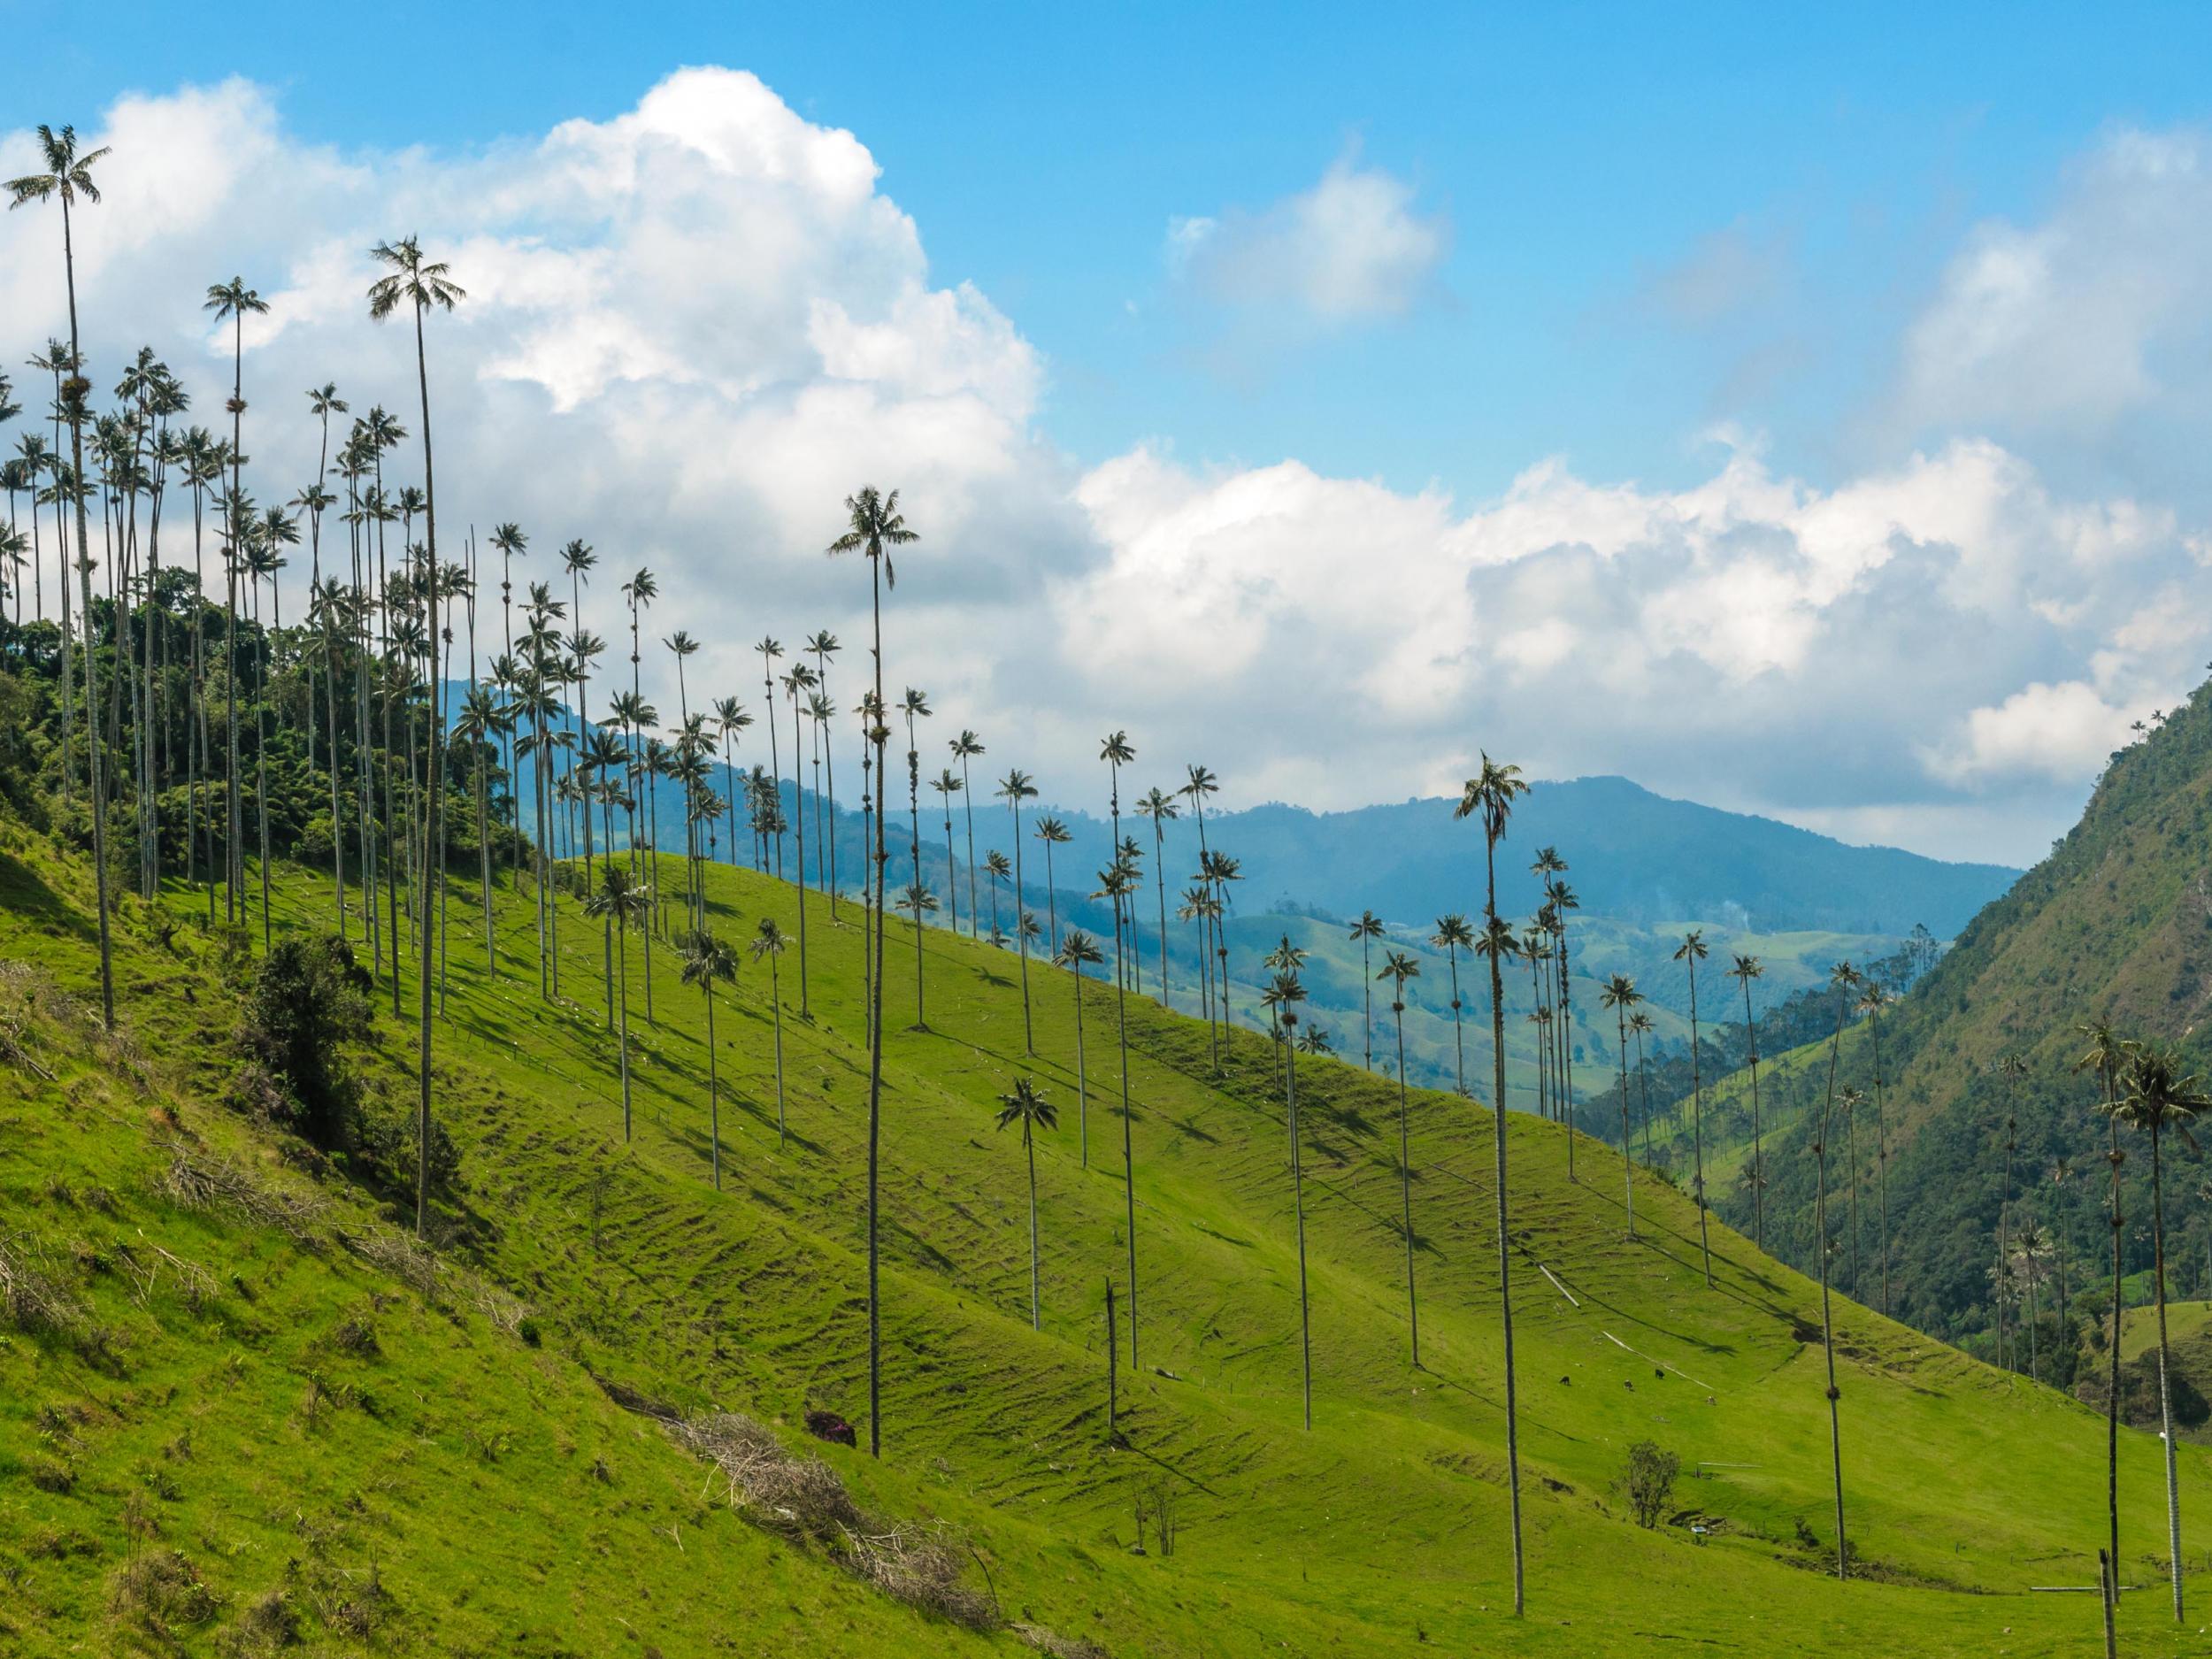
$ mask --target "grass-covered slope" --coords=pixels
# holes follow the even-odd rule
[[[1847,1304],[1839,1325],[1845,1472],[1860,1578],[1835,1583],[1816,1287],[1717,1226],[1709,1289],[1691,1208],[1665,1184],[1638,1180],[1629,1238],[1617,1157],[1557,1130],[1519,1113],[1509,1121],[1530,1617],[1511,1620],[1488,1113],[1449,1095],[1415,1094],[1410,1122],[1424,1369],[1409,1363],[1394,1088],[1337,1062],[1301,1064],[1317,1421],[1300,1429],[1297,1281],[1286,1128],[1265,1044],[1246,1034],[1221,1080],[1208,1076],[1204,1026],[1130,1002],[1140,1371],[1122,1327],[1121,1446],[1107,1440],[1102,1286],[1110,1277],[1128,1310],[1113,995],[1094,983],[1084,1010],[1088,1110],[1078,1111],[1072,982],[1031,965],[1032,1059],[1016,959],[932,931],[923,941],[929,1029],[913,1031],[913,933],[893,925],[885,1111],[885,1460],[824,1448],[871,1512],[959,1540],[1006,1616],[1123,1654],[1645,1653],[1663,1637],[1740,1654],[2078,1652],[2093,1633],[2093,1597],[2029,1594],[2030,1585],[2091,1583],[2104,1486],[2101,1419]],[[710,1182],[704,1010],[663,945],[629,949],[636,1133],[626,1147],[595,925],[561,907],[561,1001],[539,998],[532,906],[501,896],[502,973],[487,972],[470,884],[455,884],[436,1099],[463,1164],[435,1276],[388,1244],[372,1195],[285,1166],[280,1143],[226,1108],[237,1000],[210,940],[125,904],[118,932],[122,1038],[111,1046],[68,1010],[19,1016],[0,1073],[0,1231],[72,1310],[58,1323],[18,1320],[0,1348],[0,1556],[13,1640],[32,1654],[150,1647],[133,1609],[157,1551],[181,1552],[204,1590],[168,1620],[185,1651],[227,1649],[273,1591],[325,1650],[712,1654],[1019,1650],[885,1599],[827,1559],[718,1508],[719,1478],[607,1390],[691,1414],[733,1408],[793,1429],[810,1408],[864,1417],[864,1053],[859,927],[809,900],[806,1019],[796,949],[781,958],[788,1141],[780,1144],[765,966],[749,963],[718,1006],[725,1183]],[[0,852],[0,947],[18,1002],[94,983],[83,872],[45,843],[11,830]],[[993,1099],[1030,1073],[1063,1112],[1039,1148],[1043,1329],[1029,1329],[1026,1197],[1018,1142],[992,1130]],[[2163,1521],[2155,1441],[2131,1433],[2122,1446],[2129,1580],[2155,1584]],[[177,1141],[310,1210],[187,1204],[166,1187]],[[1612,1487],[1629,1444],[1647,1438],[1684,1461],[1666,1525],[1640,1530]],[[713,922],[734,939],[764,913],[798,931],[792,889],[718,870]],[[411,1046],[386,1003],[386,1040],[359,1060],[370,1091],[406,1102]],[[276,876],[282,927],[325,925],[327,885],[293,869]],[[2131,1651],[2187,1651],[2153,1595],[2122,1609]],[[2200,1567],[2212,1479],[2194,1448],[2184,1462],[2190,1564]],[[1173,1554],[1133,1555],[1135,1505],[1168,1498],[1179,1523]],[[375,1586],[376,1624],[350,1635],[346,1605]]]

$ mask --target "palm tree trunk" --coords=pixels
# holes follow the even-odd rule
[[[1817,1166],[1816,1252],[1819,1259],[1827,1399],[1831,1422],[1832,1468],[1837,1538],[1837,1575],[1839,1581],[1847,1578],[1847,1548],[1846,1540],[1844,1498],[1840,1466],[1839,1390],[1836,1380],[1825,1216],[1827,1162],[1825,1146],[1829,1114],[1824,1109],[1822,1142],[1816,1148]]]
[[[1753,1141],[1753,1185],[1755,1206],[1755,1241],[1761,1249],[1764,1249],[1763,1146],[1756,1030],[1753,1014],[1748,975],[1743,979],[1747,1041],[1750,1072]],[[1887,1312],[1886,1286],[1884,1312]]]
[[[710,1071],[710,1150],[714,1187],[718,1192],[721,1187],[720,1156],[718,1121],[718,1066],[714,1003],[710,977],[704,987],[707,1017]]]
[[[968,880],[971,900],[971,937],[975,937],[980,925],[976,900],[974,839],[973,834],[973,803],[968,757],[963,754],[963,792],[966,826],[966,837],[968,858]]]
[[[1024,1118],[1024,1141],[1027,1164],[1029,1194],[1029,1236],[1031,1263],[1033,1331],[1041,1331],[1041,1284],[1035,1165],[1033,1134],[1029,1122]]]
[[[774,1038],[774,1054],[776,1068],[779,1133],[779,1148],[783,1151],[787,1146],[787,1130],[785,1102],[784,1068],[780,974],[775,954],[772,953],[770,957]]]
[[[807,907],[806,841],[803,790],[799,779],[795,776],[795,846],[797,863],[797,903],[799,960],[801,978],[801,1018],[810,1019],[807,944]],[[799,767],[801,739],[800,712],[795,685],[790,697],[794,716],[795,746],[795,774]],[[770,706],[771,725],[773,721],[772,703]],[[918,931],[920,918],[917,912]]]
[[[1286,1058],[1286,1100],[1291,1141],[1296,1239],[1298,1253],[1301,1311],[1302,1400],[1304,1428],[1310,1432],[1312,1426],[1312,1404],[1310,1304],[1302,1200],[1302,1173],[1298,1135],[1295,1090],[1294,1042],[1284,1043]]]
[[[1457,1092],[1464,1097],[1468,1094],[1464,1073],[1463,1004],[1456,969],[1455,946],[1447,945],[1450,972],[1455,1033],[1455,1085]]]
[[[1878,1010],[1869,1010],[1874,1064],[1874,1099],[1877,1122],[1878,1202],[1881,1256],[1881,1310],[1886,1317],[1890,1314],[1890,1238],[1886,1205],[1886,1164],[1887,1158],[1883,1074],[1880,1056]],[[2031,1322],[2032,1343],[2033,1339],[2033,1325]]]
[[[1016,932],[1020,964],[1024,1012],[1025,1055],[1034,1056],[1031,997],[1027,971],[1027,914],[1025,908],[1025,890],[1023,874],[1023,856],[1018,795],[1011,798],[1015,853],[1015,891]],[[920,912],[917,910],[917,925],[918,933]]]
[[[1694,1186],[1704,1276],[1709,1288],[1713,1286],[1707,1196],[1702,1164],[1701,1109],[1701,1073],[1696,992],[1695,957],[1686,958],[1692,1029],[1694,1171]],[[1855,1248],[1856,1226],[1855,1218],[1854,1292],[1857,1289]],[[1855,1218],[1855,1195],[1853,1212]]]
[[[1076,1075],[1079,1095],[1079,1130],[1082,1168],[1088,1169],[1087,1106],[1087,1087],[1084,1048],[1082,964],[1078,962],[1073,964],[1074,979],[1074,999],[1077,1052]]]
[[[77,488],[74,499],[81,581],[86,633],[85,655],[87,727],[104,1025],[111,1032],[115,1023],[111,930],[107,887],[105,807],[96,727],[97,702],[91,636],[92,616],[88,533],[82,491],[83,471],[81,403],[70,419],[73,469]],[[72,373],[81,377],[81,354],[73,272],[73,242],[69,196],[62,196],[65,264],[70,318]],[[67,694],[67,638],[65,627],[63,656],[65,697]],[[65,752],[63,776],[68,777]]]
[[[2105,1064],[2106,1110],[2110,1141],[2108,1157],[2111,1174],[2110,1209],[2113,1295],[2111,1332],[2108,1344],[2109,1371],[2108,1394],[2108,1501],[2109,1528],[2108,1545],[2116,1596],[2118,1573],[2117,1424],[2120,1391],[2120,1354],[2124,1307],[2122,1189],[2119,1172],[2124,1158],[2117,1143],[2117,1118],[2115,1111],[2116,1079],[2112,1064]]]
[[[873,856],[876,894],[874,926],[873,973],[870,988],[870,1063],[867,1191],[868,1271],[867,1276],[870,1452],[872,1458],[880,1456],[879,1156],[883,1036],[882,1000],[887,855],[885,831],[887,799],[875,802]],[[873,747],[877,794],[887,797],[887,707],[884,702],[881,618],[881,556],[871,557],[872,649],[875,705],[874,724],[869,734]]]
[[[1362,935],[1363,955],[1363,1069],[1371,1074],[1372,1069],[1372,984],[1371,943],[1369,935],[1363,930]]]
[[[1509,1473],[1513,1541],[1515,1617],[1521,1617],[1525,1609],[1525,1569],[1518,1469],[1517,1405],[1509,1281],[1510,1247],[1508,1186],[1505,1058],[1502,985],[1498,955],[1494,949],[1488,956],[1494,1038],[1494,1101],[1495,1204],[1505,1382]],[[1486,924],[1496,923],[1494,859],[1494,841],[1486,835]],[[1572,1137],[1571,1129],[1569,1141],[1571,1175]]]
[[[620,1010],[618,1045],[623,1106],[624,1141],[626,1145],[632,1137],[632,1106],[627,1027],[626,918],[615,917],[618,935],[618,946],[621,981],[619,1001]]]
[[[1131,1330],[1131,1356],[1133,1371],[1140,1371],[1138,1333],[1138,1279],[1136,1267],[1132,1118],[1126,1011],[1127,986],[1125,979],[1117,973],[1117,993],[1124,1148],[1126,1240],[1129,1272],[1129,1317]],[[1121,896],[1114,896],[1118,960],[1120,955],[1123,922]]]
[[[1417,1370],[1420,1366],[1415,1247],[1415,1237],[1410,1217],[1409,1135],[1408,1118],[1408,1093],[1405,1074],[1402,998],[1394,998],[1396,1017],[1401,1146],[1402,1228],[1405,1244],[1411,1363]]]
[[[2160,1126],[2154,1118],[2152,1125],[2154,1277],[2159,1337],[2159,1385],[2168,1509],[2170,1562],[2175,1620],[2178,1623],[2184,1618],[2183,1572],[2176,1446],[2169,1382],[2168,1332],[2162,1206],[2162,1164]]]
[[[1632,1141],[1628,1108],[1627,1031],[1624,1004],[1617,1004],[1617,1047],[1624,1200],[1628,1235],[1634,1236]]]

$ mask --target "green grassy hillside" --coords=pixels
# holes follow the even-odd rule
[[[1248,1034],[1213,1079],[1202,1025],[1130,1002],[1140,1369],[1121,1328],[1120,1441],[1107,1437],[1103,1286],[1128,1302],[1113,994],[1094,983],[1083,1010],[1087,1100],[1079,1108],[1072,981],[1032,966],[1033,1059],[1016,962],[933,930],[924,937],[928,1029],[914,1025],[913,933],[892,925],[885,1111],[885,1459],[817,1448],[869,1512],[969,1560],[968,1589],[1060,1651],[1137,1654],[1647,1653],[1663,1638],[1741,1654],[2080,1652],[2093,1636],[2094,1597],[2030,1594],[2032,1585],[2092,1583],[2104,1485],[2101,1420],[2075,1402],[1839,1303],[1844,1470],[1860,1578],[1835,1583],[1816,1287],[1717,1226],[1708,1287],[1692,1208],[1666,1184],[1639,1178],[1630,1237],[1617,1156],[1548,1125],[1518,1113],[1508,1124],[1530,1615],[1510,1618],[1499,1315],[1486,1111],[1448,1095],[1416,1093],[1410,1119],[1423,1369],[1409,1356],[1394,1087],[1336,1061],[1301,1063],[1316,1426],[1300,1428],[1297,1282],[1285,1122],[1266,1043]],[[461,1159],[430,1259],[395,1240],[405,1212],[234,1108],[242,967],[187,920],[200,901],[119,907],[118,1038],[100,1038],[81,1011],[96,968],[82,867],[42,839],[0,829],[0,1235],[47,1310],[16,1299],[0,1350],[0,1611],[21,1651],[263,1651],[288,1627],[325,1652],[790,1654],[1021,1651],[1019,1633],[970,1631],[870,1589],[816,1544],[731,1514],[723,1480],[655,1414],[751,1413],[796,1445],[809,1409],[865,1417],[861,930],[808,901],[806,1003],[795,949],[781,959],[787,1138],[779,1137],[773,1013],[761,964],[718,1003],[724,1182],[711,1184],[704,1010],[664,945],[629,941],[635,1134],[626,1146],[596,926],[560,906],[560,1000],[539,997],[532,904],[502,894],[500,974],[487,971],[470,884],[452,888],[436,1110]],[[994,1097],[1026,1073],[1062,1108],[1039,1149],[1043,1328],[1031,1331],[1020,1145],[991,1127]],[[2158,1583],[2164,1516],[2155,1440],[2127,1434],[2121,1471],[2128,1582]],[[1659,1527],[1638,1528],[1614,1486],[1631,1442],[1649,1439],[1681,1457],[1684,1474]],[[411,1026],[379,986],[380,1039],[357,1057],[372,1103],[411,1098]],[[711,919],[733,940],[765,914],[798,932],[791,888],[717,870]],[[2183,1464],[2192,1593],[2212,1596],[2212,1465],[2193,1447]],[[275,876],[280,927],[324,926],[328,887],[290,867]],[[2148,1594],[2122,1608],[2131,1652],[2194,1651]],[[1138,1504],[1176,1517],[1175,1548],[1133,1554]]]

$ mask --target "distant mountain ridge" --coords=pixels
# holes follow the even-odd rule
[[[1540,903],[1540,885],[1526,869],[1538,848],[1555,845],[1571,866],[1568,878],[1586,912],[1640,924],[1703,919],[1761,931],[1815,930],[1903,935],[1917,922],[1942,937],[1955,933],[1982,906],[2006,891],[2020,872],[1998,864],[1950,864],[1894,849],[1852,846],[1801,827],[1661,795],[1620,776],[1536,782],[1516,810],[1501,879],[1501,910],[1525,915]],[[1263,901],[1294,900],[1353,915],[1370,908],[1391,919],[1426,919],[1441,908],[1471,909],[1480,843],[1471,826],[1452,818],[1452,801],[1433,797],[1326,814],[1276,803],[1221,816],[1219,835],[1243,859],[1248,893]]]

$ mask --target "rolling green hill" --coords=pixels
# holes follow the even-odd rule
[[[1665,1182],[1639,1177],[1630,1236],[1617,1156],[1548,1125],[1517,1112],[1508,1126],[1530,1612],[1510,1618],[1501,1328],[1486,1111],[1450,1095],[1415,1092],[1409,1123],[1423,1368],[1409,1359],[1394,1087],[1335,1061],[1300,1064],[1316,1424],[1301,1429],[1298,1280],[1285,1120],[1265,1041],[1247,1034],[1213,1078],[1202,1025],[1130,1001],[1138,1356],[1132,1356],[1113,995],[1089,986],[1079,1097],[1075,984],[1033,965],[1029,1058],[1018,968],[1003,952],[926,933],[927,1028],[913,1029],[912,933],[891,926],[885,1130],[884,1460],[804,1438],[809,1410],[865,1418],[861,930],[810,900],[804,1002],[796,949],[781,957],[782,1136],[774,1004],[761,963],[718,995],[723,1183],[713,1185],[703,999],[678,983],[666,944],[628,949],[635,1133],[626,1144],[597,926],[558,906],[560,995],[540,997],[529,897],[502,892],[499,972],[487,970],[471,883],[453,884],[435,1078],[438,1121],[458,1158],[426,1253],[403,1240],[405,1136],[324,1154],[263,1121],[237,1041],[256,968],[193,921],[202,900],[118,905],[119,1033],[87,1020],[95,964],[84,867],[46,839],[0,826],[0,1233],[12,1279],[0,1352],[0,1616],[20,1652],[261,1652],[674,1655],[1018,1652],[1172,1654],[1647,1653],[1663,1640],[1747,1654],[2077,1654],[2093,1639],[2095,1598],[2029,1591],[2092,1581],[2105,1480],[2101,1417],[1847,1303],[1838,1305],[1844,1470],[1857,1577],[1836,1583],[1816,1287],[1717,1227],[1709,1288],[1693,1209]],[[813,1536],[771,1502],[731,1513],[726,1471],[701,1459],[721,1412],[748,1413],[786,1449],[818,1452],[870,1522]],[[1038,1148],[1042,1328],[1032,1332],[1020,1144],[992,1128],[995,1098],[1025,1074],[1061,1109]],[[374,1040],[349,1048],[371,1127],[405,1121],[413,1045],[380,984]],[[2127,1434],[2121,1469],[2128,1581],[2157,1584],[2164,1517],[2155,1440]],[[1655,1528],[1635,1525],[1616,1486],[1630,1444],[1648,1439],[1681,1458],[1682,1476]],[[734,939],[765,914],[798,931],[792,888],[716,870],[710,919]],[[2190,1448],[2184,1466],[2192,1593],[2211,1595],[2212,1462]],[[275,872],[280,927],[304,938],[331,916],[328,886],[288,866]],[[2150,1594],[2122,1607],[2129,1652],[2194,1651]],[[1103,1291],[1120,1291],[1119,1438],[1109,1437]]]

